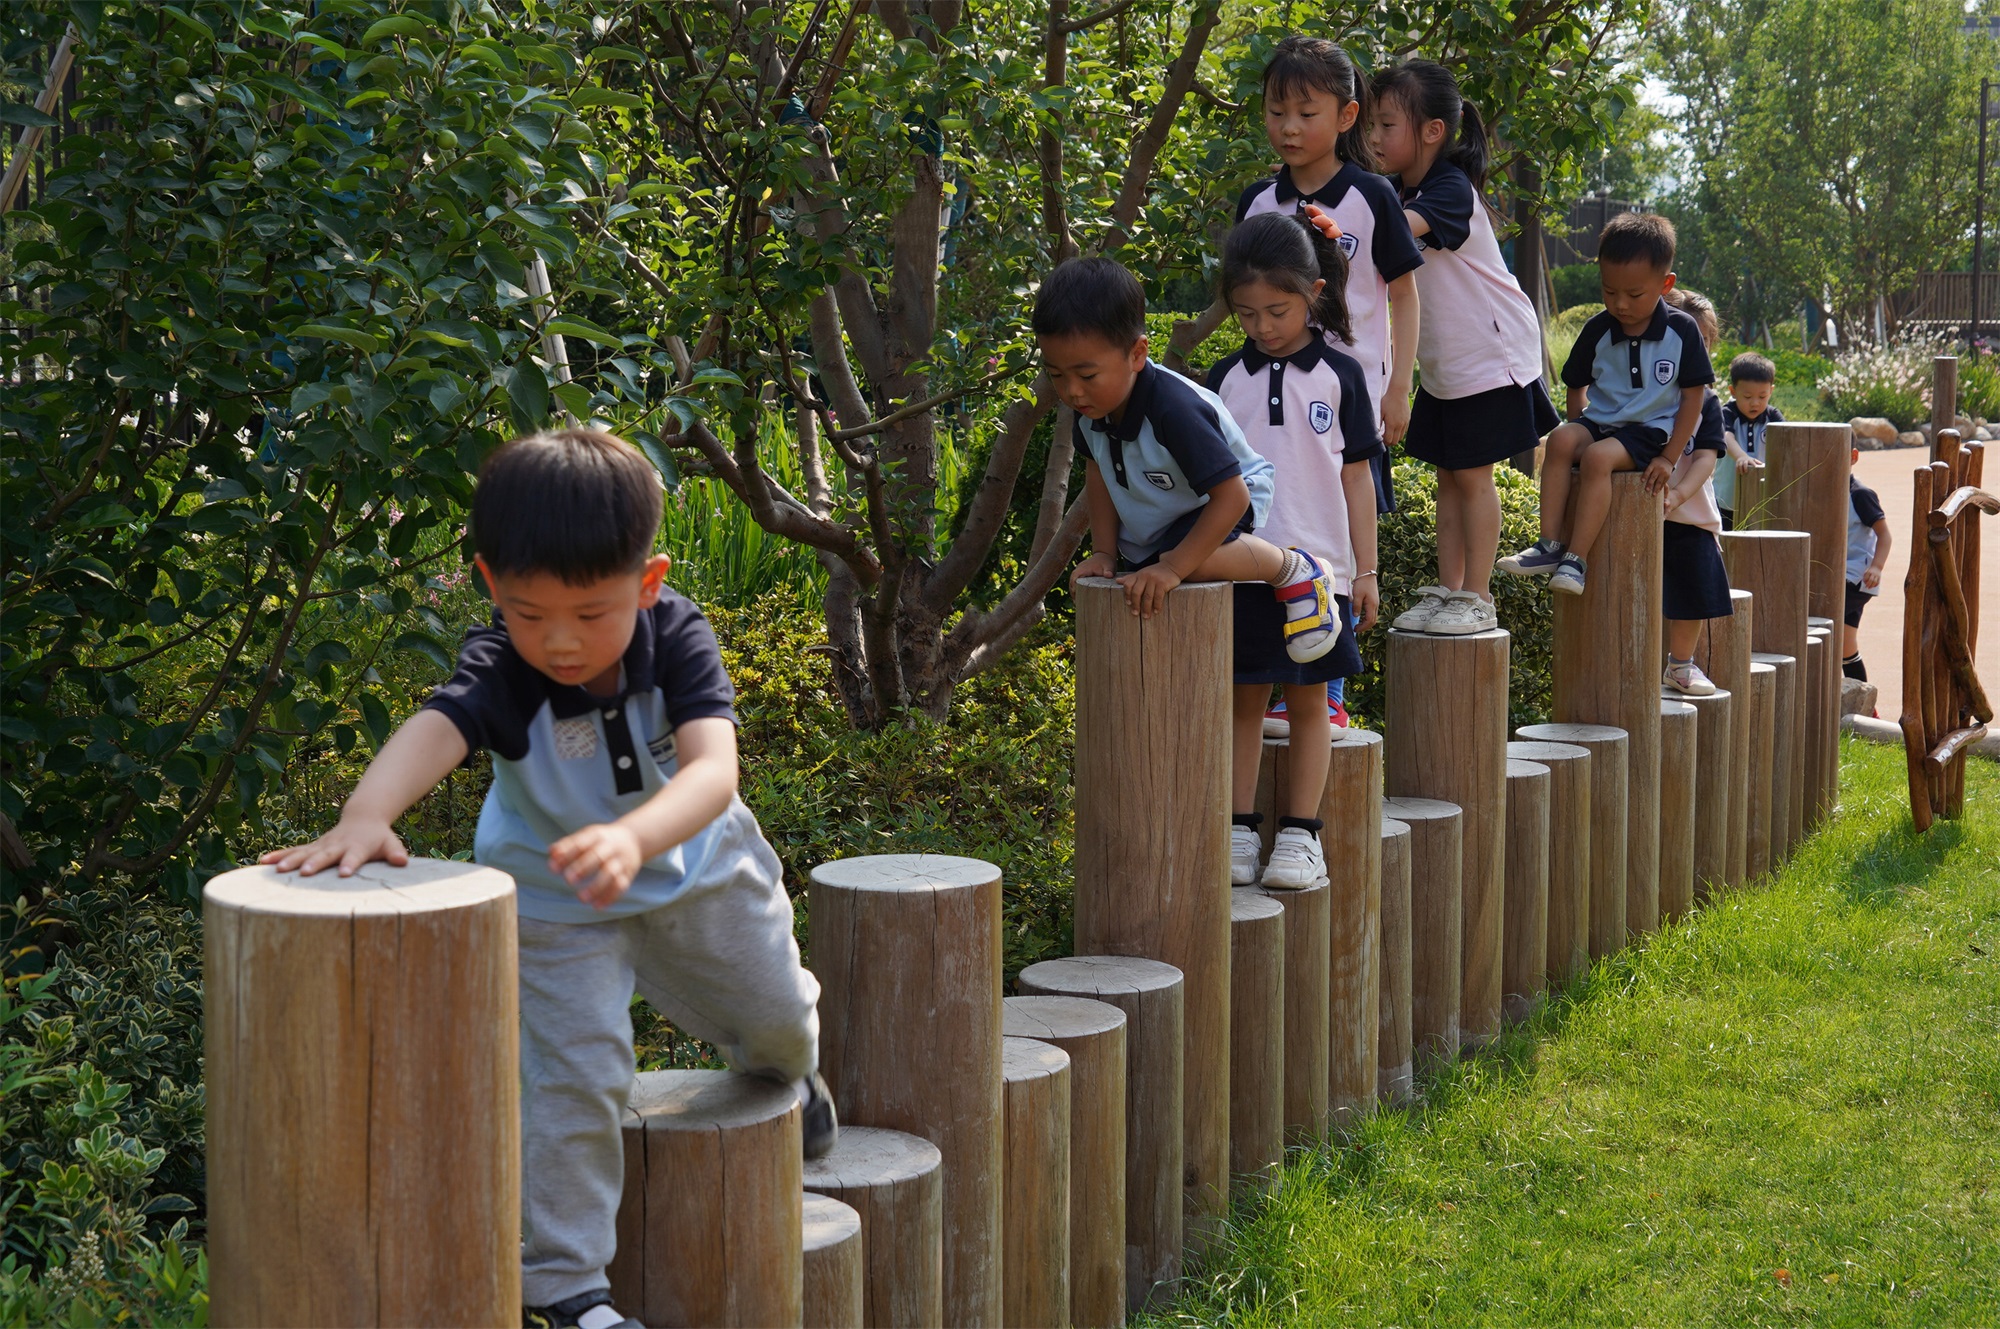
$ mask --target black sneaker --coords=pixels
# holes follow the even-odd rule
[[[645,1329],[638,1320],[624,1315],[613,1307],[610,1291],[606,1288],[589,1291],[550,1305],[538,1307],[523,1307],[523,1329]]]
[[[838,1141],[838,1120],[836,1108],[829,1089],[820,1073],[816,1070],[804,1083],[802,1110],[803,1155],[807,1159],[818,1159],[832,1151]]]

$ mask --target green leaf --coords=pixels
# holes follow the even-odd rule
[[[386,707],[372,692],[362,692],[356,700],[374,746],[379,750],[392,733],[392,723]]]
[[[396,36],[409,38],[423,36],[427,31],[426,26],[413,17],[406,15],[395,15],[378,20],[365,31],[360,44],[365,47],[375,45],[387,37]]]
[[[456,665],[452,653],[434,638],[418,630],[409,630],[399,635],[395,643],[395,650],[411,652],[422,656],[438,666],[441,670],[449,671]]]
[[[662,447],[658,438],[649,431],[633,431],[629,436],[631,440],[652,463],[660,474],[663,482],[670,489],[677,488],[680,480],[679,472],[669,453]]]
[[[577,89],[570,94],[571,103],[579,108],[603,105],[607,105],[622,109],[642,109],[646,104],[645,99],[635,94],[605,88],[585,86]]]
[[[345,644],[337,640],[328,639],[317,643],[308,654],[304,667],[304,672],[310,675],[315,675],[324,667],[330,664],[348,662],[352,657],[351,652]]]
[[[350,110],[379,101],[387,100],[391,95],[388,91],[380,89],[372,89],[358,94],[348,100],[345,104],[345,108]]]
[[[50,128],[60,124],[56,118],[43,112],[28,104],[20,103],[0,104],[0,122],[28,127]]]
[[[568,336],[575,336],[613,350],[622,350],[622,340],[594,324],[574,316],[552,320],[544,326],[546,331]]]
[[[341,342],[369,354],[377,352],[381,347],[380,340],[372,334],[353,328],[321,323],[307,323],[294,328],[291,335],[298,337],[315,337]]]
[[[550,403],[547,379],[541,367],[532,361],[524,360],[506,372],[504,385],[508,394],[513,424],[523,432],[532,432],[544,427],[548,419]]]

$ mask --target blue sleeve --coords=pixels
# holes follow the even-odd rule
[[[654,638],[654,682],[661,689],[669,725],[676,728],[695,719],[722,718],[737,722],[733,708],[734,688],[724,667],[713,628],[690,600],[668,591],[649,612]]]
[[[1598,345],[1607,333],[1611,320],[1609,314],[1598,314],[1587,321],[1574,343],[1561,375],[1564,385],[1569,388],[1583,388],[1594,382],[1594,365]]]
[[[1851,498],[1853,510],[1857,518],[1863,526],[1871,528],[1877,523],[1883,520],[1885,514],[1876,492],[1865,486],[1856,486],[1851,489]]]
[[[1384,282],[1390,282],[1421,267],[1424,260],[1395,190],[1384,177],[1367,175],[1358,187],[1362,188],[1375,219],[1370,257]]]
[[[1478,206],[1476,194],[1468,177],[1460,170],[1452,168],[1433,172],[1416,193],[1402,199],[1402,207],[1424,218],[1430,228],[1429,234],[1417,240],[1421,246],[1456,251],[1469,238],[1474,209]]]
[[[1343,440],[1342,464],[1368,461],[1384,452],[1377,426],[1379,417],[1371,407],[1371,399],[1362,369],[1351,357],[1329,351],[1327,357],[1332,365],[1339,384],[1341,396],[1337,417]]]
[[[1690,443],[1690,449],[1704,449],[1720,454],[1726,454],[1722,409],[1718,396],[1710,390],[1704,397],[1701,415]]]
[[[1205,494],[1223,481],[1242,474],[1242,465],[1220,426],[1215,409],[1208,401],[1194,395],[1191,389],[1185,389],[1186,401],[1175,400],[1169,409],[1153,416],[1152,423],[1156,439],[1168,450],[1195,491]]]
[[[473,753],[490,751],[507,760],[520,760],[528,754],[528,726],[547,697],[539,674],[518,655],[497,618],[493,625],[470,628],[461,647],[458,665],[451,677],[436,689],[422,709],[436,710],[452,721]]]
[[[1767,406],[1765,415],[1768,423],[1781,423],[1785,421],[1784,415],[1775,405]]]

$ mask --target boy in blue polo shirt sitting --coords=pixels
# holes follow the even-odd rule
[[[1673,287],[1676,238],[1671,222],[1659,215],[1627,213],[1612,219],[1600,236],[1598,261],[1606,309],[1583,325],[1564,370],[1569,421],[1548,436],[1541,486],[1541,540],[1497,565],[1516,576],[1550,576],[1552,590],[1582,594],[1588,557],[1610,508],[1610,476],[1618,471],[1643,470],[1646,492],[1660,494],[1700,420],[1705,391],[1715,378],[1699,329],[1689,315],[1669,307],[1661,297]],[[1571,465],[1580,471],[1571,515]]]
[[[1129,271],[1108,258],[1073,258],[1059,265],[1042,284],[1031,321],[1057,396],[1076,413],[1075,439],[1086,460],[1086,502],[1094,551],[1074,571],[1071,582],[1091,576],[1116,577],[1134,614],[1149,619],[1183,580],[1267,582],[1285,607],[1284,648],[1290,659],[1305,664],[1335,649],[1341,628],[1324,565],[1305,550],[1280,548],[1249,533],[1269,514],[1273,479],[1272,465],[1249,447],[1240,428],[1214,393],[1148,360],[1143,289]]]
[[[487,460],[475,491],[469,527],[478,567],[497,609],[494,624],[468,632],[455,674],[384,745],[346,803],[338,826],[310,845],[264,854],[262,862],[308,874],[330,867],[347,876],[369,860],[409,861],[392,823],[476,749],[491,750],[495,775],[476,829],[474,859],[512,874],[518,887],[522,1097],[525,1323],[549,1329],[637,1329],[611,1306],[607,1277],[624,1174],[621,1120],[635,1076],[630,1005],[635,989],[683,1030],[717,1045],[733,1069],[796,1085],[804,1105],[805,1153],[815,1157],[832,1148],[838,1125],[817,1065],[817,982],[801,965],[779,861],[736,793],[738,777],[733,691],[709,624],[689,601],[662,586],[670,560],[652,552],[663,509],[658,474],[633,446],[598,430],[568,430],[512,440]]]

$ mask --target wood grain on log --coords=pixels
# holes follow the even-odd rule
[[[1753,648],[1754,597],[1744,589],[1731,590],[1732,615],[1705,622],[1697,654],[1698,662],[1718,688],[1732,694],[1729,726],[1728,813],[1729,819],[1723,882],[1737,888],[1748,880],[1746,848],[1751,761],[1750,689],[1750,658]]]
[[[807,1194],[803,1197],[802,1224],[803,1329],[861,1329],[865,1322],[865,1253],[860,1216],[852,1207],[827,1195]]]
[[[1589,917],[1591,870],[1591,756],[1588,748],[1573,744],[1520,740],[1508,744],[1508,757],[1541,764],[1549,770],[1547,878],[1544,987],[1564,984],[1580,976],[1589,966]]]
[[[1509,758],[1507,764],[1505,900],[1504,904],[1503,1001],[1506,1018],[1514,1023],[1525,1020],[1539,1007],[1545,987],[1548,923],[1550,767],[1532,761]]]
[[[1384,816],[1381,822],[1380,916],[1381,920],[1379,1016],[1377,1093],[1379,1101],[1393,1105],[1408,1103],[1414,1095],[1411,952],[1411,828],[1407,823]]]
[[[809,1191],[837,1199],[854,1210],[861,1220],[864,1269],[863,1323],[870,1329],[932,1329],[943,1322],[942,1155],[936,1146],[924,1138],[899,1131],[842,1124],[837,1146],[821,1159],[805,1160],[802,1181]]]
[[[1232,890],[1231,1019],[1230,1075],[1231,1175],[1239,1193],[1266,1193],[1276,1181],[1284,1154],[1284,908],[1268,895],[1247,889]]]
[[[1410,925],[1411,1021],[1413,1052],[1418,1068],[1436,1069],[1457,1056],[1461,1042],[1460,1003],[1462,954],[1461,933],[1462,812],[1456,805],[1439,800],[1389,798],[1384,801],[1384,815],[1410,826]]]
[[[1063,1049],[1035,1040],[1006,1036],[1002,1048],[1003,1101],[1005,1152],[1003,1196],[1003,1323],[1009,1326],[1065,1326],[1069,1319],[1071,1139],[1071,1062]]]
[[[1623,812],[1630,802],[1625,762],[1629,751],[1628,735],[1612,725],[1546,724],[1520,727],[1516,736],[1527,741],[1562,743],[1586,748],[1590,753],[1591,860],[1588,920],[1590,957],[1595,961],[1622,949],[1626,939],[1627,855],[1624,833],[1630,822]],[[1657,732],[1657,692],[1654,693],[1654,727]]]

